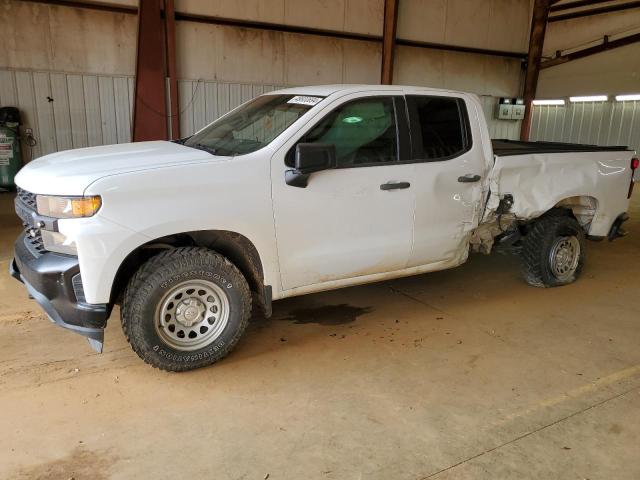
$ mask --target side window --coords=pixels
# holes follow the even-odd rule
[[[341,105],[327,115],[301,139],[298,143],[321,143],[332,144],[336,146],[337,161],[339,168],[388,163],[397,161],[398,155],[398,145],[394,105],[392,97],[369,97],[364,99],[355,100]],[[286,163],[289,167],[293,166],[295,147],[287,154]]]
[[[409,110],[413,136],[414,158],[422,158],[426,160],[438,160],[450,158],[462,154],[470,148],[470,144],[467,113],[463,100],[449,97],[431,96],[407,96]]]

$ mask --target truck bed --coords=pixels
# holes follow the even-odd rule
[[[556,153],[589,152],[624,151],[631,150],[626,146],[602,146],[583,144],[564,143],[558,142],[530,141],[520,141],[504,139],[492,139],[492,145],[494,154],[500,157],[531,154]]]

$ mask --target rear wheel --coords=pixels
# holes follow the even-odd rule
[[[525,279],[530,285],[540,287],[552,287],[565,285],[574,282],[580,274],[585,260],[584,235],[582,228],[575,218],[565,215],[555,214],[539,218],[522,241],[522,272]]]
[[[237,268],[224,257],[207,249],[190,247],[169,250],[155,256],[142,266],[130,281],[125,291],[121,314],[123,330],[134,351],[146,362],[157,368],[169,371],[184,371],[212,364],[227,355],[235,346],[246,327],[251,311],[251,298],[247,282]]]

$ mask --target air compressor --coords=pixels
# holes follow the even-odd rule
[[[0,107],[0,190],[13,190],[15,187],[14,178],[22,164],[20,149],[20,138],[19,134],[20,116],[18,108],[14,107]]]

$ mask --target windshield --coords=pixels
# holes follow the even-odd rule
[[[247,103],[228,115],[215,121],[211,124],[185,141],[183,145],[204,150],[216,155],[229,156],[251,153],[266,146],[311,108],[324,98],[317,96],[287,95],[263,95]]]

